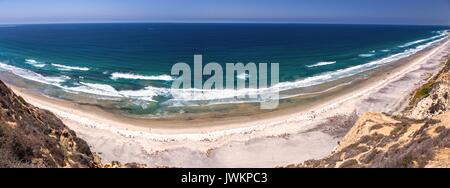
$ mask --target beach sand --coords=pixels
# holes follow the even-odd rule
[[[215,118],[196,119],[187,121],[175,120],[146,120],[119,116],[95,107],[47,97],[13,85],[9,85],[16,93],[35,106],[52,111],[82,138],[88,142],[94,151],[99,153],[105,162],[112,161],[145,163],[153,167],[159,166],[182,167],[272,167],[301,162],[305,160],[321,158],[329,154],[337,144],[342,135],[328,131],[333,125],[328,122],[330,117],[341,115],[351,115],[354,111],[358,114],[369,111],[393,113],[401,111],[407,104],[411,93],[433,75],[439,71],[450,52],[450,41],[446,39],[438,45],[380,69],[366,80],[353,84],[351,89],[346,89],[311,105],[307,108],[287,108],[270,113],[219,119]]]

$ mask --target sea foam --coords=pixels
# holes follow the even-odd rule
[[[325,62],[319,62],[315,64],[311,65],[306,66],[309,68],[322,66],[331,65],[336,63],[336,61],[327,61]]]
[[[60,84],[70,79],[70,77],[65,75],[61,76],[57,76],[47,77],[32,71],[25,69],[13,66],[8,64],[2,63],[0,63],[0,69],[6,70],[7,71],[24,78],[30,80],[37,82],[60,87]]]
[[[172,77],[168,75],[150,76],[141,75],[137,74],[127,73],[120,73],[116,72],[111,74],[111,79],[130,79],[147,80],[155,80],[170,81],[174,79]]]
[[[38,68],[41,68],[46,66],[46,64],[44,63],[39,62],[33,59],[26,59],[25,62],[26,63]]]
[[[363,64],[343,69],[338,70],[331,72],[321,74],[292,82],[284,82],[272,87],[278,87],[281,91],[291,89],[312,86],[346,77],[355,75],[359,73],[379,67],[379,66],[387,64],[412,55],[446,38],[441,38],[416,47],[412,49],[408,49],[400,53],[395,54],[376,60]]]
[[[57,64],[52,63],[51,65],[58,68],[58,70],[67,71],[75,70],[82,71],[86,71],[90,70],[89,68],[85,67],[69,66],[65,65]]]
[[[360,54],[357,56],[362,57],[371,57],[375,55],[376,54],[370,53],[366,53],[364,54]]]
[[[125,97],[118,93],[118,91],[111,86],[105,84],[101,84],[91,83],[80,82],[80,86],[71,87],[65,86],[61,86],[61,88],[65,90],[70,92],[91,94],[94,95],[112,97]]]
[[[79,86],[72,87],[62,86],[62,90],[63,89],[69,92],[82,93],[101,96],[120,98],[125,98],[136,99],[146,101],[154,101],[153,97],[167,93],[168,89],[163,88],[159,88],[147,87],[143,89],[139,90],[122,90],[120,91],[109,85],[105,84],[92,83],[80,82]]]
[[[408,47],[413,45],[418,44],[429,41],[437,39],[441,37],[443,37],[447,35],[447,31],[438,31],[434,33],[436,33],[439,35],[434,36],[424,39],[422,39],[410,42],[407,43],[399,46],[397,47],[403,48]]]

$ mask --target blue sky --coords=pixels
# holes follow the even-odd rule
[[[0,23],[26,23],[83,22],[213,22],[291,22],[314,23],[342,23],[375,24],[450,25],[450,0],[0,0]]]

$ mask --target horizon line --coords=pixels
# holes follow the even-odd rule
[[[179,21],[173,20],[175,21],[90,21],[56,22],[32,22],[26,23],[28,22],[16,23],[0,23],[0,25],[53,25],[62,24],[60,25],[67,24],[126,24],[141,23],[143,24],[148,23],[177,24],[303,24],[338,25],[377,25],[408,26],[437,26],[450,27],[450,25],[442,24],[418,24],[396,23],[343,23],[321,22],[305,22],[297,21],[299,22],[291,21]]]

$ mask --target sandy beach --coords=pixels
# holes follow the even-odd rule
[[[330,124],[329,117],[351,117],[353,113],[359,114],[370,111],[392,113],[400,112],[408,103],[408,99],[413,91],[441,69],[443,61],[447,59],[450,52],[450,41],[446,38],[437,45],[380,69],[368,79],[354,84],[348,89],[330,97],[307,108],[288,108],[269,113],[250,116],[226,119],[198,119],[186,121],[176,120],[142,120],[119,116],[96,107],[78,104],[67,101],[47,97],[10,84],[11,89],[30,103],[40,108],[49,110],[58,116],[82,138],[89,143],[93,151],[98,152],[105,162],[112,161],[145,163],[152,166],[187,167],[272,167],[285,165],[323,157],[330,153],[342,136],[337,128]]]

